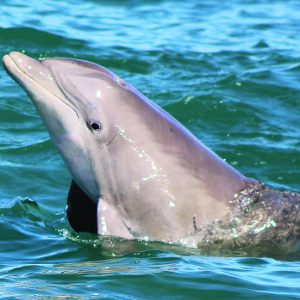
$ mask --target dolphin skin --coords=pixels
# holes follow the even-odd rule
[[[198,140],[176,120],[130,85],[108,70],[96,64],[81,60],[61,58],[47,59],[38,61],[18,52],[13,52],[3,58],[4,66],[8,73],[28,94],[42,118],[54,143],[64,160],[73,178],[68,197],[67,217],[72,227],[77,231],[83,231],[132,239],[156,240],[171,243],[182,243],[189,246],[204,246],[237,247],[262,244],[268,242],[296,241],[300,234],[299,194],[272,190],[255,180],[247,178],[225,162]]]

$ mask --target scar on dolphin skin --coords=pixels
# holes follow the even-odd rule
[[[196,216],[193,216],[193,223],[194,231],[198,231],[198,228],[196,222]]]
[[[18,52],[13,52],[3,58],[4,66],[10,76],[25,90],[32,100],[45,124],[55,145],[62,156],[72,176],[72,182],[68,198],[67,217],[74,230],[91,232],[101,234],[101,220],[105,220],[105,234],[128,238],[144,238],[172,243],[179,243],[184,240],[184,244],[191,247],[238,248],[252,246],[289,244],[296,245],[300,238],[300,194],[292,192],[283,192],[270,188],[255,180],[245,177],[210,150],[176,120],[161,108],[152,102],[133,87],[105,68],[90,62],[75,59],[55,58],[38,61]]]

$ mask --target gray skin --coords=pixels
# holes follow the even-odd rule
[[[197,246],[197,238],[192,238],[198,230],[223,218],[231,213],[230,201],[242,190],[255,181],[245,177],[226,163],[198,140],[176,120],[130,85],[105,68],[89,62],[72,59],[47,59],[39,61],[17,52],[13,52],[3,58],[4,65],[10,76],[20,84],[30,97],[42,118],[56,147],[62,156],[76,184],[97,206],[97,232],[102,235],[111,235],[126,238],[135,238],[187,244],[191,246]]]

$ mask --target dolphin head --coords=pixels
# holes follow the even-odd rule
[[[96,202],[99,197],[100,190],[99,183],[102,179],[101,169],[103,169],[100,158],[103,147],[99,147],[99,144],[104,146],[112,142],[115,136],[115,127],[110,126],[116,115],[112,113],[121,104],[118,100],[122,99],[122,93],[126,92],[126,84],[114,74],[106,69],[93,63],[71,59],[46,59],[39,61],[18,52],[13,52],[3,58],[4,65],[9,74],[23,87],[32,100],[43,120],[53,141],[58,149],[70,170],[75,180],[88,195]],[[89,155],[94,151],[99,151],[98,155]],[[96,161],[90,161],[96,157],[100,159]]]

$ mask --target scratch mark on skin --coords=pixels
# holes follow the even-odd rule
[[[196,216],[193,216],[193,223],[194,231],[198,231],[198,228],[196,222]]]

